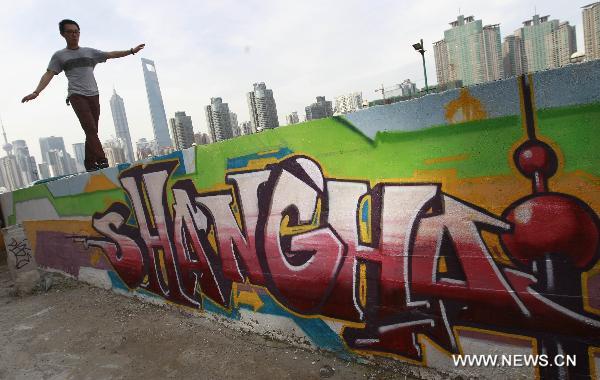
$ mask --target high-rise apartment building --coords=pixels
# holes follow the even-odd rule
[[[153,156],[157,149],[155,140],[149,141],[145,138],[142,138],[136,142],[136,156],[138,160],[142,160]]]
[[[103,144],[103,148],[110,167],[118,166],[118,164],[127,162],[127,159],[125,151],[125,141],[118,138],[108,140]]]
[[[48,158],[48,162],[50,170],[52,176],[60,176],[70,174],[76,171],[76,168],[72,168],[71,165],[70,155],[63,150],[53,149],[47,152]]]
[[[563,66],[570,62],[570,57],[576,50],[576,40],[575,27],[566,22],[559,22],[559,20],[549,20],[549,16],[534,15],[531,20],[526,20],[521,28],[515,31],[514,35],[506,36],[503,47],[503,59],[507,77],[529,72],[555,68]]]
[[[576,31],[575,26],[571,26],[568,22],[561,22],[556,30],[552,34],[552,39],[554,46],[552,54],[553,64],[554,67],[561,67],[569,64],[571,55],[576,52],[577,48],[576,37]]]
[[[247,98],[250,116],[255,130],[260,131],[266,129],[278,128],[279,124],[275,100],[274,99],[272,89],[267,89],[265,83],[262,82],[253,84],[253,91],[247,93]]]
[[[436,69],[436,75],[439,86],[452,82],[456,81],[456,74],[454,65],[450,61],[448,53],[448,49],[446,41],[442,39],[442,40],[433,43],[434,49],[434,57]]]
[[[51,150],[57,150],[66,151],[63,138],[61,137],[49,136],[51,137],[43,137],[39,139],[40,144],[40,148],[42,156],[42,161],[49,164],[49,159],[48,152]]]
[[[167,121],[163,100],[154,62],[148,59],[143,58],[141,59],[145,83],[152,123],[155,140],[160,148],[168,147],[172,147],[172,142],[169,136]]]
[[[290,125],[299,123],[299,119],[297,111],[295,111],[288,115],[286,115],[286,121],[287,125]]]
[[[502,48],[503,60],[503,65],[505,78],[507,78],[520,75],[526,72],[524,56],[523,45],[520,37],[516,35],[510,35],[505,38]]]
[[[401,93],[403,97],[410,97],[418,94],[418,90],[416,84],[409,79],[405,79],[399,86],[401,90]]]
[[[504,75],[502,56],[502,43],[499,24],[487,25],[483,27],[484,51],[484,56],[485,80],[490,81],[502,79]]]
[[[583,28],[584,36],[585,54],[587,60],[591,60],[600,59],[600,2],[596,2],[582,7]]]
[[[42,179],[47,179],[51,177],[50,168],[48,163],[42,162],[43,163],[38,164],[38,172],[41,180]]]
[[[206,133],[197,133],[195,134],[194,135],[194,141],[196,145],[206,145],[211,143],[210,138],[208,134]]]
[[[314,120],[328,117],[333,116],[333,110],[331,101],[326,101],[324,96],[316,96],[316,102],[306,107],[305,106],[306,120]]]
[[[35,158],[32,156],[30,154],[25,140],[16,140],[12,143],[14,155],[16,159],[18,167],[21,173],[22,178],[25,184],[29,184],[39,179],[38,171],[35,162]]]
[[[66,175],[77,171],[77,167],[72,165],[71,158],[65,148],[64,141],[62,137],[49,136],[51,137],[44,137],[39,139],[42,158],[42,162],[49,164],[50,174],[54,176]]]
[[[11,154],[0,158],[0,180],[2,184],[7,190],[12,191],[23,187],[26,185],[23,179],[15,156]]]
[[[8,141],[3,124],[2,129],[5,144],[1,147],[6,151],[6,156],[0,158],[0,180],[6,189],[12,191],[21,188],[25,186],[21,171],[18,166],[17,159],[12,153],[13,147]]]
[[[182,111],[178,111],[180,112],[175,112],[175,116],[169,120],[170,125],[171,129],[171,133],[175,146],[176,150],[182,150],[191,147],[194,142],[194,136],[193,127],[192,123],[191,116],[186,115],[186,113]]]
[[[255,133],[255,131],[253,128],[252,122],[250,121],[244,121],[246,122],[242,122],[241,126],[240,126],[242,134],[245,135],[249,135]]]
[[[85,144],[83,143],[74,143],[76,144],[72,144],[73,151],[75,156],[75,160],[77,164],[78,165],[82,168],[84,168],[85,150]]]
[[[233,134],[230,118],[230,111],[227,103],[223,103],[220,97],[211,98],[211,104],[206,106],[205,107],[205,113],[211,136],[212,141],[216,142],[232,138]]]
[[[113,89],[113,94],[110,100],[110,105],[115,129],[116,137],[120,139],[124,142],[125,155],[128,162],[132,162],[135,160],[131,138],[129,129],[128,122],[123,99]]]
[[[501,79],[503,75],[503,69],[501,60],[500,25],[488,25],[484,27],[481,20],[475,20],[473,15],[466,17],[459,15],[456,21],[450,22],[451,28],[445,31],[443,40],[434,43],[434,54],[436,65],[436,72],[439,85],[445,86],[452,82],[461,81],[465,85],[469,85]]]
[[[230,112],[230,121],[232,129],[232,133],[233,137],[238,137],[242,135],[242,132],[237,119],[237,114],[233,112]]]
[[[334,99],[335,103],[335,113],[340,114],[345,114],[349,113],[354,112],[362,108],[362,92],[355,92],[348,94],[338,96]]]

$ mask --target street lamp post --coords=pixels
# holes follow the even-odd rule
[[[423,44],[423,39],[421,39],[420,42],[412,45],[415,50],[419,52],[422,56],[423,67],[425,80],[426,93],[428,93],[428,86],[426,68],[424,54],[425,50]]]

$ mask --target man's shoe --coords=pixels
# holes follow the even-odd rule
[[[108,168],[109,166],[108,160],[106,159],[101,159],[96,162],[96,166],[100,169]]]

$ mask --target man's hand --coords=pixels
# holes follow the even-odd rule
[[[136,53],[143,49],[145,46],[145,44],[141,44],[133,48],[132,49],[133,52]]]
[[[127,56],[134,54],[135,54],[141,50],[145,47],[145,44],[142,44],[130,49],[122,51],[115,51],[107,52],[106,55],[107,59],[121,58]]]
[[[38,97],[40,92],[49,84],[52,79],[57,73],[53,71],[49,70],[47,70],[43,75],[41,78],[39,83],[35,90],[30,94],[26,96],[22,99],[22,103],[24,103],[37,98]]]
[[[30,94],[25,96],[22,100],[22,103],[24,103],[34,99],[38,97],[39,94],[36,92],[34,92]]]

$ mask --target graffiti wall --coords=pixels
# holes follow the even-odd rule
[[[600,370],[600,156],[594,142],[600,141],[600,61],[364,110],[350,115],[308,122],[183,151],[149,161],[53,181],[3,195],[0,200],[6,224],[23,223],[38,264],[122,292],[177,305],[237,321],[253,321],[255,331],[268,332],[335,352],[343,357],[382,356],[443,371],[490,377],[538,376],[543,379],[597,377]],[[455,365],[453,357],[474,354],[548,356],[549,365]],[[552,365],[556,356],[573,359],[564,366]]]

